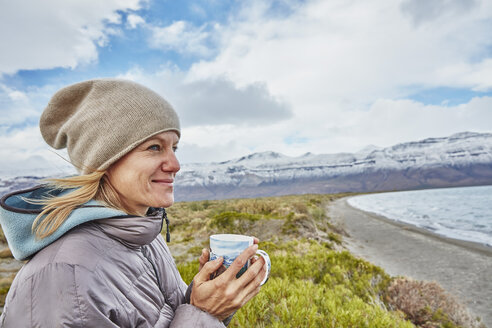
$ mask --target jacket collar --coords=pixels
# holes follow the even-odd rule
[[[150,243],[158,236],[162,229],[162,225],[163,221],[161,213],[157,211],[156,215],[141,217],[119,217],[107,218],[94,221],[98,228],[110,237],[120,242],[124,245],[130,248],[135,249]]]
[[[99,227],[111,237],[130,247],[137,247],[150,243],[160,232],[164,210],[151,208],[145,217],[130,216],[123,212],[109,208],[93,199],[87,203],[74,210],[60,227],[51,235],[40,240],[36,239],[32,231],[32,224],[36,217],[42,210],[42,206],[30,204],[26,199],[38,199],[49,195],[54,196],[60,195],[70,190],[54,190],[48,186],[41,186],[4,195],[0,200],[0,223],[14,257],[19,260],[23,260],[32,256],[40,250],[49,245],[75,227],[88,222],[100,221]]]

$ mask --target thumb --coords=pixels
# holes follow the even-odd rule
[[[221,266],[223,262],[223,259],[224,258],[220,257],[212,261],[205,263],[203,267],[195,277],[194,280],[194,284],[198,285],[209,280],[210,280],[210,275],[217,271]]]

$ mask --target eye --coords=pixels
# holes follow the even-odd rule
[[[178,149],[178,146],[173,146],[173,150],[175,153]]]
[[[161,145],[155,144],[150,146],[146,149],[149,150],[156,151],[160,151],[161,147],[159,146]]]

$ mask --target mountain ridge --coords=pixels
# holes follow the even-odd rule
[[[460,132],[447,137],[431,138],[397,144],[387,147],[367,146],[355,153],[315,154],[309,152],[297,157],[293,157],[272,151],[259,152],[221,162],[183,164],[175,182],[175,197],[178,201],[269,196],[292,194],[315,193],[362,192],[431,188],[492,184],[492,133]],[[0,194],[39,183],[40,177],[29,176],[8,179],[0,178]]]
[[[492,184],[492,133],[460,132],[447,137],[430,138],[398,144],[383,148],[373,146],[374,150],[351,153],[325,154],[306,153],[296,158],[273,152],[256,153],[219,163],[202,163],[184,164],[176,180],[176,200],[195,200],[213,198],[229,198],[279,195],[283,194],[384,191],[457,186]]]

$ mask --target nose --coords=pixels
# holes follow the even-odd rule
[[[171,172],[175,174],[180,170],[180,165],[178,160],[174,151],[170,150],[164,160],[161,167],[164,172]]]

